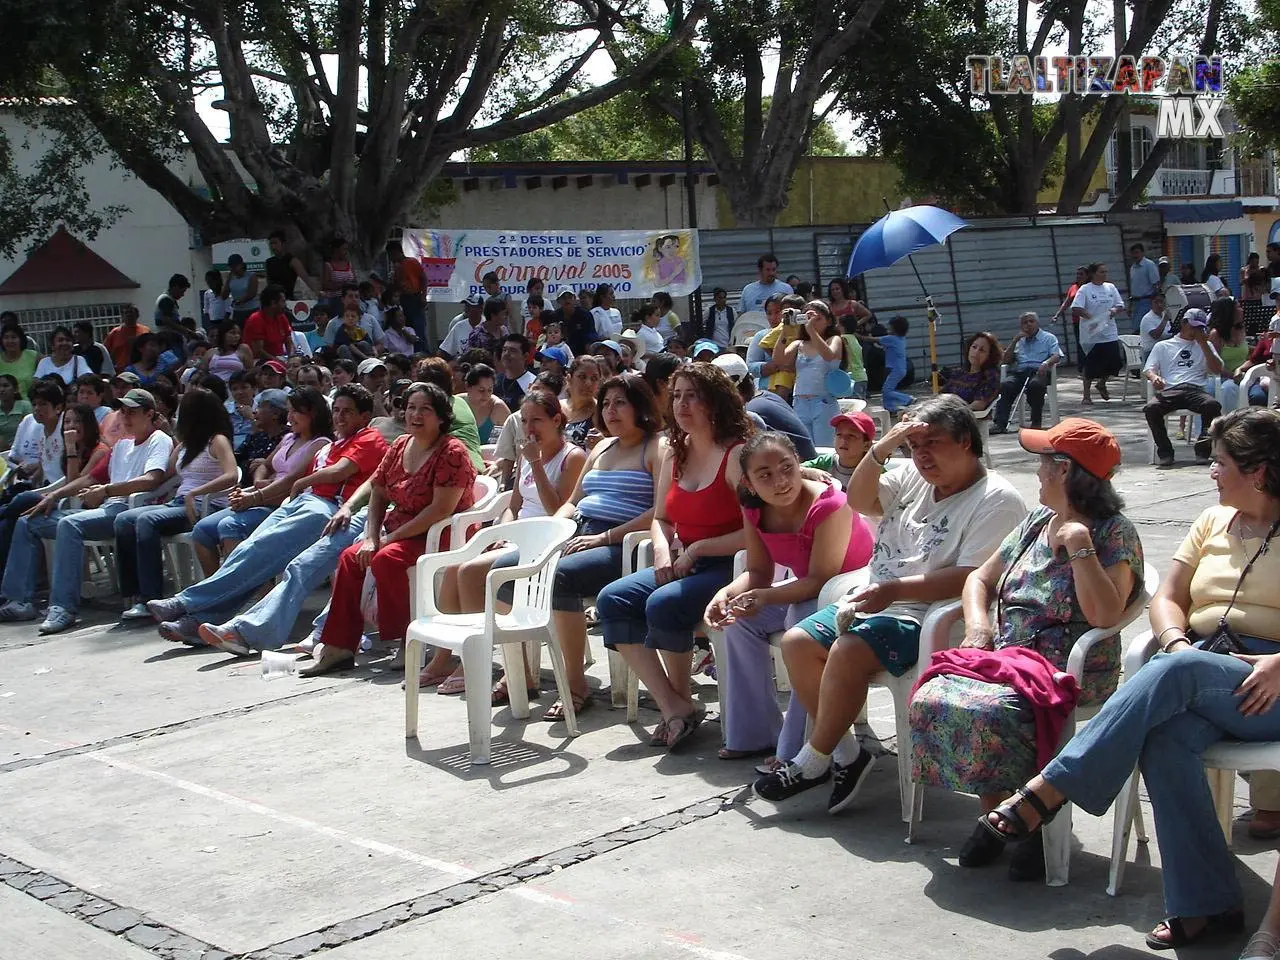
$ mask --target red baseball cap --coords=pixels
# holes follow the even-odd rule
[[[286,367],[279,360],[269,360],[260,365],[263,367],[269,369],[281,376],[285,376],[287,373]]]
[[[1032,453],[1066,455],[1098,479],[1108,480],[1121,461],[1121,449],[1115,437],[1105,428],[1096,422],[1082,418],[1067,418],[1048,430],[1021,429],[1018,437],[1023,448]]]
[[[859,431],[869,440],[874,440],[877,432],[875,421],[866,413],[861,411],[852,413],[841,413],[832,418],[829,423],[833,428],[842,425],[851,426]]]

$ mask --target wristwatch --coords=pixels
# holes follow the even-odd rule
[[[1073,561],[1085,558],[1091,556],[1097,556],[1097,551],[1093,548],[1083,548],[1073,553],[1069,554],[1068,559],[1069,561]]]

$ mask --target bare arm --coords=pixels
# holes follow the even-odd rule
[[[1155,639],[1165,653],[1191,648],[1191,643],[1187,636],[1188,620],[1187,612],[1190,608],[1190,585],[1195,569],[1182,561],[1174,559],[1150,604],[1149,617]]]
[[[791,604],[816,598],[827,582],[841,572],[851,536],[853,517],[851,508],[844,507],[825,518],[815,532],[808,575],[776,587],[769,585],[759,591],[757,604]],[[771,559],[768,575],[772,579],[773,569]]]
[[[217,477],[191,491],[187,496],[193,498],[223,491],[232,488],[239,478],[239,471],[230,442],[225,436],[220,434],[215,436],[211,442],[212,454],[217,461],[222,473]]]

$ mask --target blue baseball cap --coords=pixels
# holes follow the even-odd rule
[[[541,360],[545,360],[549,359],[557,362],[566,367],[571,363],[571,358],[567,348],[559,344],[547,346],[536,354],[537,359]]]
[[[718,356],[722,351],[720,345],[713,340],[704,338],[695,342],[692,348],[691,352],[695,358],[701,352],[709,350]]]

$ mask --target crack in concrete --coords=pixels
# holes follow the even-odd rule
[[[243,954],[233,954],[174,929],[138,911],[90,893],[13,858],[0,854],[0,882],[35,898],[68,915],[120,937],[162,960],[293,960],[374,935],[494,893],[498,893],[628,845],[657,837],[728,810],[746,788],[739,787],[587,840],[512,864],[424,895],[416,896],[382,909],[334,923],[289,940]]]
[[[54,751],[37,757],[32,757],[0,764],[0,774],[42,765],[71,757],[97,752],[118,745],[137,742],[186,730],[224,719],[242,716],[261,710],[336,693],[347,688],[346,683],[333,686],[303,691],[274,700],[249,705],[146,729],[96,742]]]

